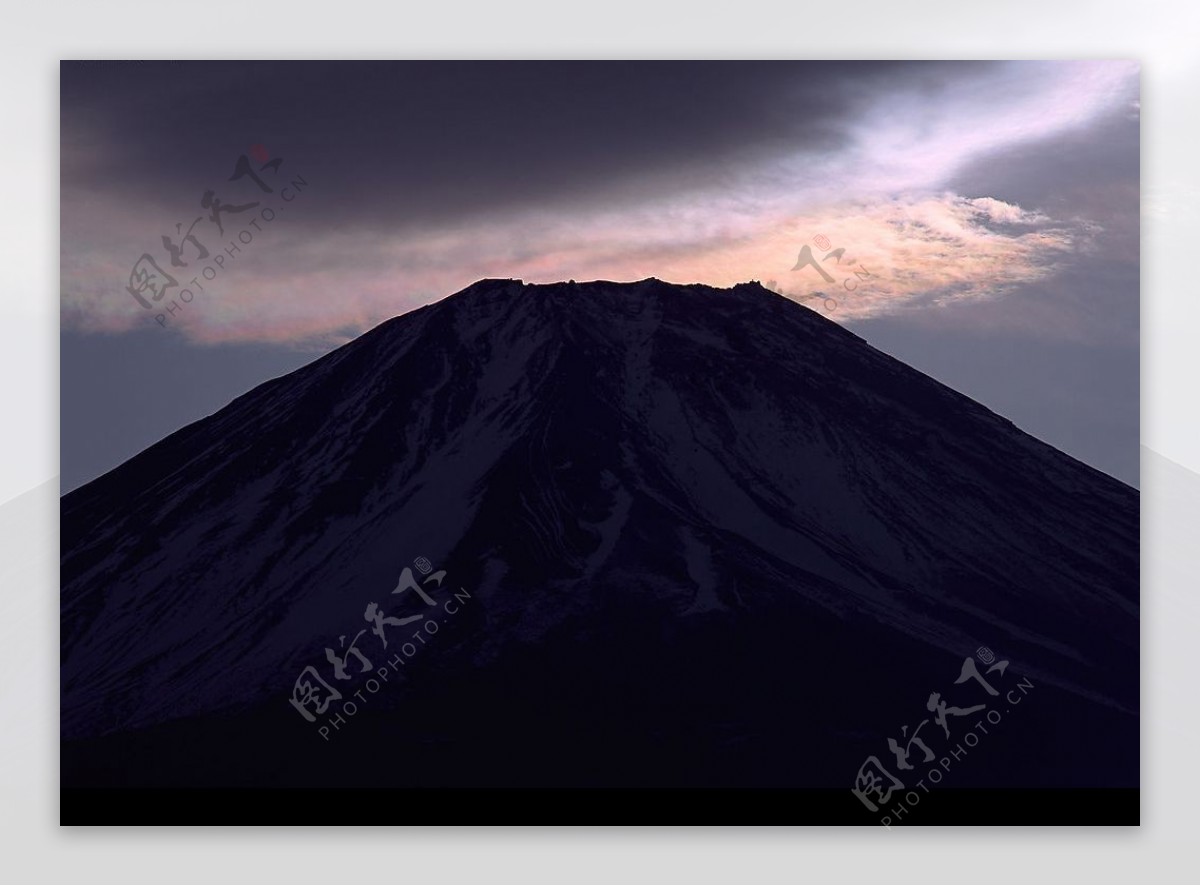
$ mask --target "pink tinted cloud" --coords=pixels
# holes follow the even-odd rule
[[[639,220],[605,212],[580,221],[514,216],[507,225],[487,222],[429,231],[407,240],[357,232],[289,242],[287,228],[271,229],[167,320],[196,341],[336,342],[388,318],[453,292],[482,277],[517,277],[532,282],[578,279],[634,280],[649,277],[726,286],[752,279],[774,282],[775,290],[801,301],[828,286],[813,269],[791,271],[800,247],[822,233],[845,252],[822,263],[839,288],[839,317],[862,317],[890,311],[920,299],[951,300],[995,296],[1012,287],[1046,277],[1087,238],[1087,230],[993,198],[971,198],[947,193],[851,205],[760,221],[745,218],[716,223],[701,209]],[[71,323],[104,330],[127,328],[130,316],[150,325],[154,312],[140,312],[129,296],[113,312],[103,290],[128,274],[128,268],[99,256],[64,258],[64,279],[85,267],[96,276],[76,279],[76,292],[85,297],[66,301],[63,314]]]

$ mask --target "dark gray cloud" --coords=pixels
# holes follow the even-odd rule
[[[419,224],[504,207],[573,200],[623,187],[671,189],[705,182],[767,156],[834,151],[844,144],[859,109],[884,91],[939,81],[943,69],[960,76],[989,67],[986,63],[944,63],[933,70],[901,63],[499,62],[82,62],[62,64],[63,141],[89,157],[64,168],[64,189],[100,182],[131,199],[152,198],[186,187],[216,187],[233,158],[258,142],[285,158],[284,170],[298,171],[323,183],[321,225]]]

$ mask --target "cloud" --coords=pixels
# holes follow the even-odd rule
[[[970,198],[966,202],[989,220],[1008,224],[1027,225],[1048,221],[1047,217],[1039,212],[1023,210],[1018,206],[990,197]]]
[[[809,217],[792,219],[789,231],[792,244],[813,244],[814,237],[828,238],[829,249],[810,248],[834,283],[826,282],[815,268],[807,267],[773,278],[778,291],[801,302],[816,299],[811,306],[822,309],[821,293],[837,301],[840,317],[871,317],[919,304],[935,306],[968,299],[995,298],[1018,287],[1053,276],[1088,243],[1094,232],[1090,226],[1077,221],[1055,222],[1045,215],[990,197],[970,197],[947,193],[934,196],[898,198],[875,204],[864,204],[831,220]],[[841,256],[823,257],[840,248]]]
[[[434,95],[405,99],[404,112],[454,121],[452,143],[406,125],[373,133],[363,129],[371,102],[386,102],[383,91],[345,100],[354,116],[317,92],[327,69],[303,69],[290,111],[301,116],[308,100],[318,102],[309,129],[327,139],[287,158],[282,172],[302,175],[312,184],[286,208],[272,196],[279,217],[241,245],[206,228],[202,238],[213,255],[240,246],[184,305],[177,298],[189,277],[180,272],[168,324],[198,342],[255,341],[333,344],[385,319],[451,293],[486,275],[534,280],[659,278],[721,285],[767,278],[799,300],[811,296],[818,274],[790,271],[800,247],[821,233],[846,250],[828,271],[844,292],[834,319],[1002,295],[1014,286],[1048,278],[1090,247],[1099,222],[1030,203],[1022,206],[994,190],[970,195],[944,187],[956,172],[1002,152],[1081,127],[1136,98],[1137,68],[1126,63],[1069,63],[753,68],[735,85],[722,69],[671,68],[635,99],[646,69],[608,85],[604,69],[571,69],[570,92],[544,121],[542,111],[553,95],[545,69],[524,68],[503,74],[536,95],[514,105],[512,122],[494,108],[495,89],[465,90],[448,68],[429,80],[459,110],[449,115]],[[62,323],[72,329],[114,332],[153,324],[163,308],[145,312],[124,289],[132,266],[143,252],[159,253],[160,236],[197,215],[200,190],[218,182],[226,200],[241,200],[215,142],[181,147],[168,165],[108,131],[104,113],[121,114],[79,85],[64,88]],[[203,98],[205,82],[239,84],[237,77],[196,74],[187,94],[214,107],[245,100],[234,96]],[[117,93],[136,109],[140,81],[128,74]],[[158,119],[153,147],[175,130],[170,119]],[[843,271],[869,272],[848,292]],[[421,143],[420,163],[406,159],[405,144]]]

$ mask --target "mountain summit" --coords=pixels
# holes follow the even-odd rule
[[[925,715],[925,698],[984,646],[1039,687],[957,784],[1034,786],[1137,785],[1139,501],[1136,491],[1037,440],[982,406],[879,351],[838,325],[754,283],[722,289],[649,281],[531,284],[485,279],[448,298],[391,320],[298,371],[260,386],[61,500],[63,784],[711,786],[849,787],[862,759]],[[318,715],[296,686],[308,666],[358,709],[330,731],[339,703]],[[442,621],[410,658],[399,649],[435,610]]]

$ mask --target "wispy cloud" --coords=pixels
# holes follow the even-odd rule
[[[798,218],[791,222],[792,241],[810,243],[815,233],[831,240],[830,250],[842,248],[845,253],[823,261],[821,265],[836,282],[829,284],[812,267],[803,268],[775,278],[778,291],[802,301],[821,291],[838,300],[842,317],[868,317],[916,304],[936,305],[966,299],[992,298],[1057,273],[1069,257],[1089,248],[1096,226],[1080,221],[1057,222],[1040,213],[989,197],[967,197],[946,193],[935,196],[898,198],[879,203],[862,205],[823,225],[819,217]],[[815,256],[824,252],[811,246]]]

